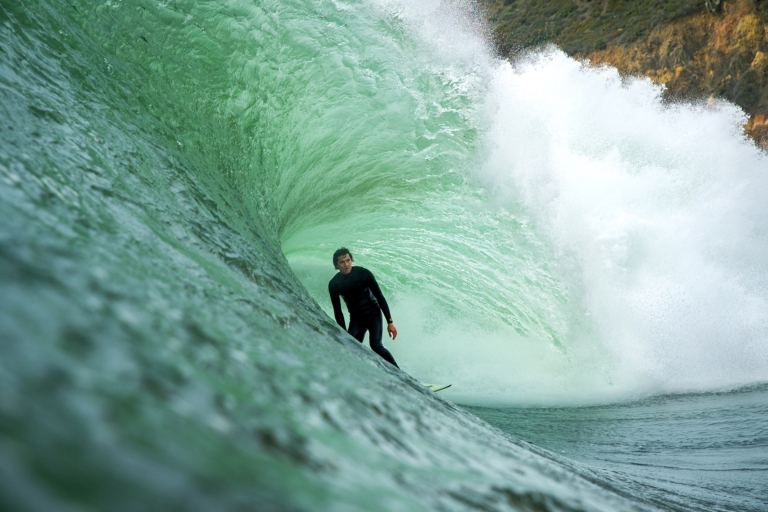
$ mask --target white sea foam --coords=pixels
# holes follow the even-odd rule
[[[660,98],[662,89],[643,79],[622,80],[615,69],[589,67],[551,49],[514,65],[499,64],[488,94],[487,114],[490,125],[484,140],[484,164],[476,171],[498,200],[521,205],[536,224],[536,230],[553,245],[570,290],[596,330],[591,338],[575,324],[570,330],[573,342],[598,344],[610,354],[616,381],[631,381],[635,391],[674,391],[717,388],[768,380],[768,185],[768,159],[739,130],[745,116],[738,108],[720,101],[713,104],[664,104]]]

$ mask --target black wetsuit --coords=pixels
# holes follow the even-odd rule
[[[346,329],[345,321],[341,308],[339,297],[343,298],[347,306],[350,317],[349,334],[362,343],[367,330],[369,333],[369,342],[373,351],[392,364],[398,367],[392,355],[382,344],[382,326],[381,311],[390,323],[391,317],[388,305],[372,273],[363,267],[353,266],[349,274],[345,275],[339,272],[331,280],[328,287],[332,302],[336,321],[342,328]]]

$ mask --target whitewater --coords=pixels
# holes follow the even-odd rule
[[[768,157],[743,135],[744,112],[721,100],[669,104],[659,85],[571,59],[556,48],[542,48],[506,62],[495,55],[473,3],[394,0],[0,1],[0,508],[13,510],[765,510],[768,435]],[[384,342],[404,370],[399,372],[343,332],[333,321],[326,283],[334,274],[330,255],[340,246],[350,247],[356,263],[372,270],[389,302],[400,336]],[[439,395],[427,391],[419,382],[454,383]]]

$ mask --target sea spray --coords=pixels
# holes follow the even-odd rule
[[[764,198],[768,191],[768,159],[739,131],[745,114],[729,104],[664,104],[660,99],[661,88],[643,79],[621,79],[614,69],[589,67],[553,50],[514,66],[500,65],[487,103],[492,124],[484,142],[487,159],[477,174],[487,183],[496,202],[522,204],[541,236],[551,243],[571,296],[595,331],[589,340],[578,327],[569,330],[575,342],[600,344],[611,356],[615,384],[634,379],[638,391],[682,391],[720,388],[764,381],[768,376],[768,312],[766,301],[768,258],[764,244],[768,226]]]

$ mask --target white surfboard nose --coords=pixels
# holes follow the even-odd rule
[[[436,384],[422,383],[422,385],[423,385],[432,391],[435,392],[445,389],[451,386],[453,384]]]

